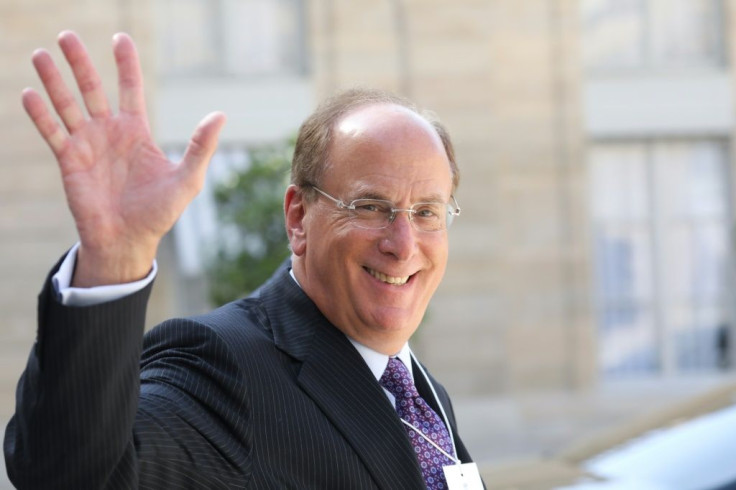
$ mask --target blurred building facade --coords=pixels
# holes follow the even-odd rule
[[[680,0],[676,1],[621,2],[585,1],[582,13],[584,34],[585,100],[592,235],[592,258],[595,263],[599,365],[604,375],[655,372],[669,374],[698,373],[729,366],[734,304],[733,263],[732,141],[734,125],[733,82],[733,2]]]
[[[107,80],[115,80],[109,38],[120,29],[134,34],[143,58],[155,137],[172,155],[181,151],[197,121],[210,110],[223,109],[230,117],[210,172],[214,179],[247,157],[248,147],[292,136],[319,99],[353,85],[375,86],[401,92],[438,113],[453,135],[462,175],[458,199],[464,211],[450,232],[451,252],[447,273],[413,346],[454,394],[510,393],[534,389],[578,389],[621,376],[673,376],[727,369],[733,356],[727,344],[734,325],[732,218],[734,111],[733,51],[736,4],[733,0],[161,0],[103,0],[87,1],[36,0],[0,3],[5,69],[0,87],[0,123],[7,138],[0,163],[1,302],[7,318],[0,330],[3,349],[27,351],[34,336],[35,296],[49,266],[75,238],[52,158],[23,114],[17,98],[24,85],[38,86],[28,60],[33,48],[52,45],[56,32],[70,27],[82,34]],[[206,308],[202,269],[216,214],[208,186],[160,249],[161,270],[148,321]]]

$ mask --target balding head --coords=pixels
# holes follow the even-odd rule
[[[304,122],[299,131],[291,167],[291,183],[304,188],[306,199],[314,199],[314,193],[310,186],[320,185],[325,171],[330,163],[330,152],[337,125],[349,114],[363,107],[374,105],[396,105],[412,112],[431,125],[442,143],[449,162],[453,178],[453,192],[459,183],[459,170],[455,161],[454,148],[448,132],[442,123],[431,112],[419,110],[409,99],[384,91],[373,89],[352,89],[338,94],[324,101]]]

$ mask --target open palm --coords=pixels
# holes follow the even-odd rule
[[[51,148],[58,162],[68,203],[76,224],[81,242],[74,282],[78,287],[126,282],[140,278],[148,272],[160,241],[202,186],[207,165],[216,147],[217,137],[225,119],[222,113],[209,114],[197,127],[181,163],[171,162],[152,140],[146,113],[141,70],[133,41],[125,34],[115,35],[113,49],[118,69],[119,109],[117,115],[111,112],[101,82],[84,46],[74,33],[64,31],[59,37],[59,44],[74,75],[87,111],[86,115],[64,82],[48,51],[39,50],[34,53],[33,62],[51,102],[64,127],[57,122],[39,94],[30,88],[23,92],[23,105],[42,136]]]

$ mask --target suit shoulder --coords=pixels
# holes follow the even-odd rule
[[[144,337],[144,353],[155,349],[168,348],[182,345],[221,343],[231,347],[239,343],[262,340],[272,342],[272,336],[268,317],[259,299],[250,297],[231,302],[207,313],[189,317],[173,318],[165,321],[151,329]]]

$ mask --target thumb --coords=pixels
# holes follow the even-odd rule
[[[226,117],[224,113],[220,112],[213,112],[204,117],[200,122],[194,131],[185,152],[181,163],[183,171],[190,177],[197,179],[203,179],[209,162],[217,147],[218,139],[220,133],[226,121]]]

